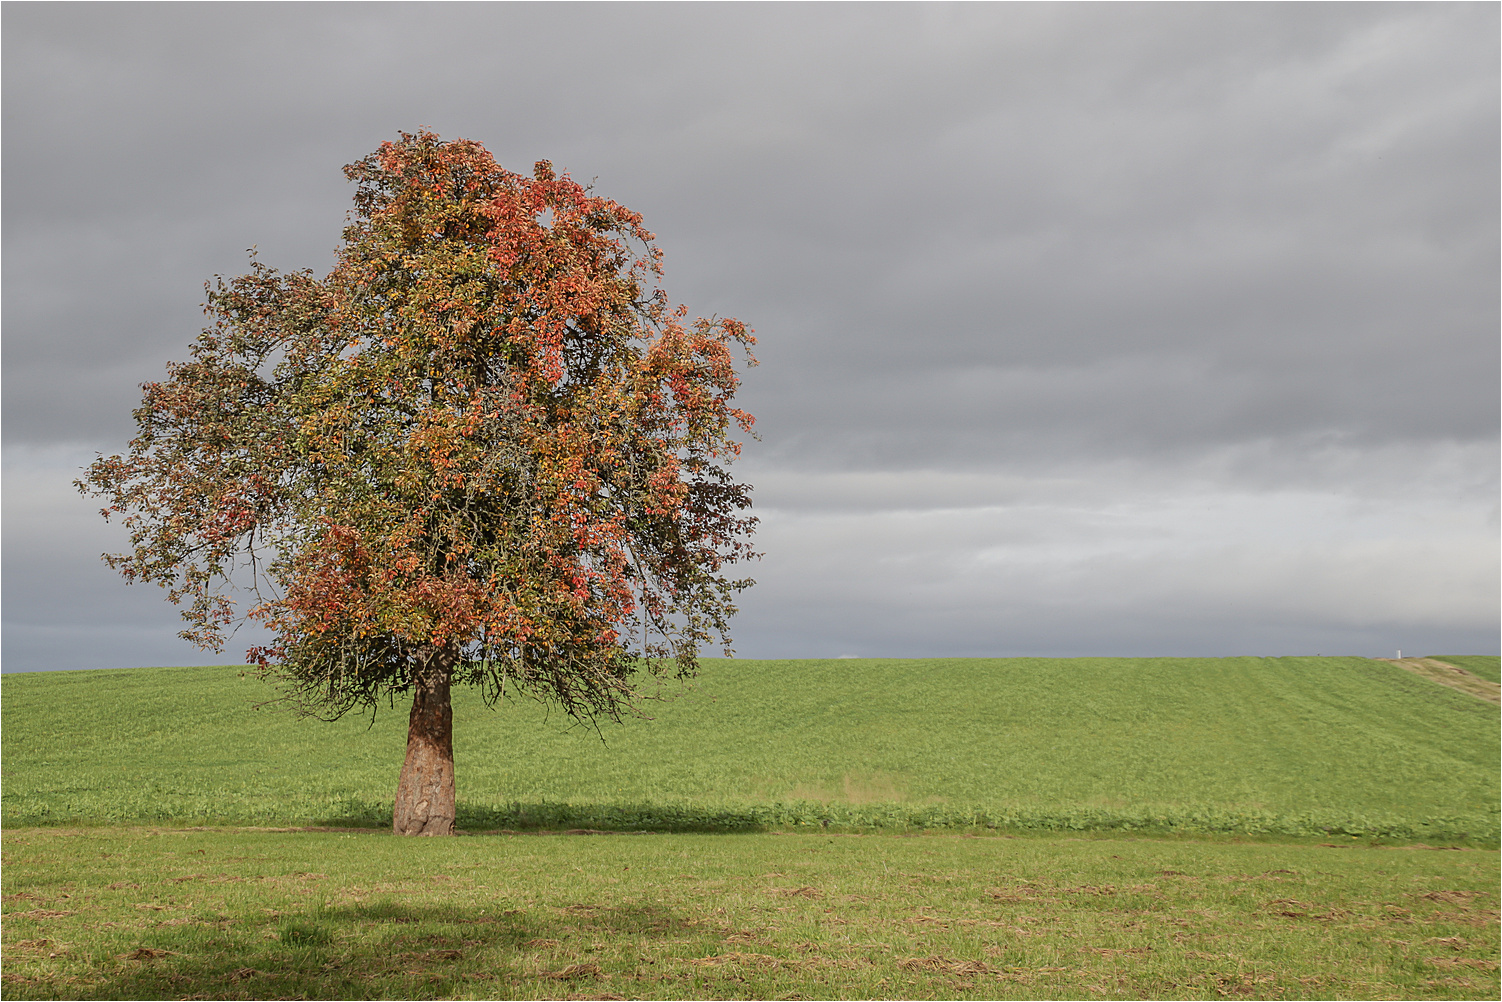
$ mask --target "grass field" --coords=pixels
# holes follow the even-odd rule
[[[3,994],[5,998],[871,998],[1496,998],[1498,987],[1497,707],[1384,662],[1352,658],[711,662],[695,687],[598,737],[526,703],[489,710],[467,692],[455,700],[460,824],[480,834],[458,839],[400,839],[385,831],[404,744],[405,708],[329,725],[254,706],[274,694],[231,668],[157,669],[4,676]],[[547,834],[559,828],[616,829],[616,834]]]
[[[1337,847],[1138,837],[768,834],[493,835],[443,840],[402,839],[383,832],[173,831],[97,828],[8,830],[3,843],[5,998],[1379,998],[1497,998],[1497,852],[1342,844]]]
[[[694,688],[648,708],[655,719],[603,726],[603,739],[527,702],[489,710],[467,691],[456,695],[456,755],[461,826],[476,829],[558,827],[735,830],[833,825],[837,829],[922,827],[1256,833],[1318,837],[1336,834],[1495,845],[1498,835],[1498,714],[1495,707],[1387,664],[1358,658],[1194,659],[712,661]],[[3,677],[4,825],[134,823],[302,825],[385,825],[405,739],[405,707],[330,725],[252,706],[273,693],[228,667],[14,674]]]
[[[1433,659],[1444,661],[1464,669],[1492,682],[1502,682],[1502,657],[1478,655],[1449,655],[1441,656],[1435,655]]]

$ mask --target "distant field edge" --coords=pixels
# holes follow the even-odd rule
[[[854,832],[991,831],[1002,833],[1114,833],[1118,834],[1370,839],[1403,843],[1437,843],[1496,848],[1502,840],[1502,823],[1497,815],[1456,815],[1415,818],[1385,815],[1361,816],[1314,812],[1287,814],[1217,810],[1138,810],[1079,808],[985,808],[892,804],[841,805],[812,802],[792,802],[718,807],[664,804],[518,803],[502,806],[461,805],[456,823],[462,830],[746,833],[784,830]],[[210,816],[150,812],[106,817],[69,812],[19,798],[6,804],[0,821],[6,829],[36,827],[93,827],[123,825],[319,827],[382,828],[390,825],[391,804],[348,799],[319,817],[242,816],[230,811]]]

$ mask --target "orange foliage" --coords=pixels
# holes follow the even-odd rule
[[[158,581],[184,604],[190,639],[213,646],[234,618],[224,584],[247,568],[260,595],[247,614],[275,629],[278,640],[253,656],[308,701],[334,713],[411,685],[411,665],[437,647],[458,650],[459,675],[495,695],[512,685],[558,700],[571,712],[612,712],[632,696],[632,669],[668,660],[691,672],[701,644],[725,636],[734,593],[751,582],[725,578],[725,565],[750,557],[749,489],[725,471],[754,419],[734,406],[737,350],[750,360],[751,330],[734,318],[692,320],[660,291],[661,255],[637,213],[587,190],[542,160],[528,177],[501,169],[481,144],[421,132],[402,136],[346,170],[358,193],[335,267],[326,277],[279,273],[253,260],[251,273],[210,287],[207,310],[215,319],[165,381],[147,385],[130,454],[96,461],[79,488],[106,497],[132,528],[134,551],[107,557],[128,579]]]

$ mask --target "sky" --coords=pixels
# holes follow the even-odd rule
[[[753,487],[762,556],[733,628],[739,657],[1142,656],[1497,653],[1499,644],[1499,7],[1495,4],[559,4],[8,4],[3,7],[3,490],[3,670],[11,671],[238,662],[255,635],[243,632],[217,655],[177,639],[178,615],[154,586],[128,586],[98,559],[124,540],[70,484],[92,457],[125,450],[142,381],[160,378],[202,327],[203,282],[247,271],[247,248],[278,269],[328,271],[353,192],[340,169],[406,130],[477,140],[514,171],[543,158],[642,214],[666,255],[666,291],[697,315],[736,316],[756,328],[760,365],[745,372],[741,399],[761,433],[735,469]]]

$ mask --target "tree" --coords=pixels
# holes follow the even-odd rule
[[[301,710],[329,719],[411,693],[409,740],[395,799],[393,830],[407,834],[451,834],[455,817],[450,687],[477,685],[488,703],[519,692],[556,703],[576,719],[620,718],[653,674],[691,675],[700,646],[718,637],[727,651],[734,594],[752,582],[725,577],[726,565],[752,556],[749,490],[726,471],[754,419],[732,406],[737,346],[750,363],[751,331],[735,319],[689,320],[660,290],[661,256],[637,213],[595,195],[541,161],[529,177],[503,170],[481,145],[420,130],[345,168],[358,193],[331,273],[279,273],[253,258],[249,274],[206,285],[209,326],[163,382],[146,383],[128,456],[100,457],[76,484],[129,527],[132,551],[104,556],[128,580],[160,583],[189,624],[182,637],[219,650],[227,629],[246,619],[266,624],[276,638],[249,657]],[[236,589],[251,598],[241,614]]]

